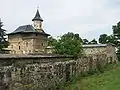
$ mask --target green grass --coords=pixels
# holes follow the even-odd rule
[[[62,90],[120,90],[120,64],[116,65],[112,65],[106,68],[107,69],[103,72],[105,73],[90,75],[92,76],[85,77],[81,79],[77,80],[74,82],[61,89]]]

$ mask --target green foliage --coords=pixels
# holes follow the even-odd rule
[[[0,19],[0,43],[3,42],[7,41],[5,40],[6,38],[5,39],[6,34],[5,32],[7,31],[3,29],[2,28],[3,25]]]
[[[115,38],[114,39],[116,46],[117,47],[119,48],[120,46],[120,22],[118,22],[116,26],[115,24],[113,27],[113,34]]]
[[[8,41],[4,41],[6,42],[1,42],[0,45],[0,53],[5,53],[4,48],[7,48],[9,44]]]
[[[101,34],[99,38],[99,43],[104,44],[105,44],[109,43],[114,44],[115,39],[113,35],[109,35],[109,36],[106,34]]]
[[[94,39],[87,44],[97,44],[97,41]]]
[[[98,41],[94,39],[90,41],[89,41],[86,39],[82,39],[82,43],[85,44],[99,44],[96,42]]]
[[[68,32],[69,33],[65,34],[64,35],[60,37],[60,39],[55,42],[53,46],[54,46],[55,52],[55,53],[59,54],[70,55],[74,55],[72,56],[77,57],[81,55],[82,53],[82,45],[81,44],[82,40],[79,36],[79,34],[76,34]]]
[[[117,39],[120,39],[120,22],[118,22],[116,26],[115,24],[113,27],[113,33],[116,37],[117,35]]]
[[[7,43],[5,36],[6,36],[6,32],[5,34],[6,30],[2,29],[3,24],[2,23],[0,19],[0,53],[4,53],[4,52],[3,48],[6,48],[8,45],[8,41]]]
[[[58,41],[56,39],[51,36],[51,37],[48,38],[48,46],[52,46]]]
[[[99,43],[105,44],[109,43],[114,44],[114,45],[117,49],[117,52],[116,52],[119,60],[120,58],[120,22],[118,22],[117,25],[113,25],[112,27],[113,31],[113,34],[108,36],[109,35],[105,34],[100,35],[99,39]]]
[[[118,22],[117,25],[115,25],[112,27],[113,29],[114,43],[117,49],[117,53],[119,60],[120,58],[120,22]]]
[[[82,43],[84,44],[88,44],[90,42],[86,39],[82,39]]]
[[[120,75],[119,68],[120,70],[120,63],[118,64],[113,64],[109,65],[106,67],[104,72],[102,73],[97,73],[93,75],[90,75],[86,77],[81,78],[81,76],[78,76],[77,80],[76,78],[66,86],[62,87],[63,88],[59,90],[76,90],[76,88],[79,90],[119,90],[120,86],[119,82],[120,83],[119,77]]]
[[[107,42],[107,36],[108,38],[107,34],[104,34],[100,35],[99,39],[99,43],[104,44],[108,43]]]
[[[120,47],[116,48],[118,49],[117,52],[118,60],[120,60]]]

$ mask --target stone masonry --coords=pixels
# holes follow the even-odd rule
[[[104,67],[108,62],[107,56],[103,54],[103,55],[85,56],[76,60],[73,57],[69,56],[50,55],[47,56],[47,55],[25,55],[3,55],[0,57],[0,90],[54,90],[53,88],[57,87],[56,86],[61,84],[70,80],[70,78],[78,74],[79,74],[83,75],[92,70],[96,70],[100,68],[98,67]]]

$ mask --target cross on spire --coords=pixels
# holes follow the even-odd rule
[[[37,6],[38,11],[39,10],[39,6]]]

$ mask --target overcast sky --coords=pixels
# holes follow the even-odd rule
[[[0,17],[1,17],[4,24],[4,28],[9,32],[11,32],[21,25],[32,24],[32,20],[35,15],[37,7],[38,5],[41,16],[43,19],[44,20],[43,27],[45,31],[55,37],[58,36],[62,35],[65,33],[70,32],[79,33],[82,38],[86,38],[90,40],[94,38],[98,38],[100,34],[107,33],[107,34],[111,34],[112,32],[112,25],[116,24],[119,20],[120,22],[120,0],[0,0]]]

